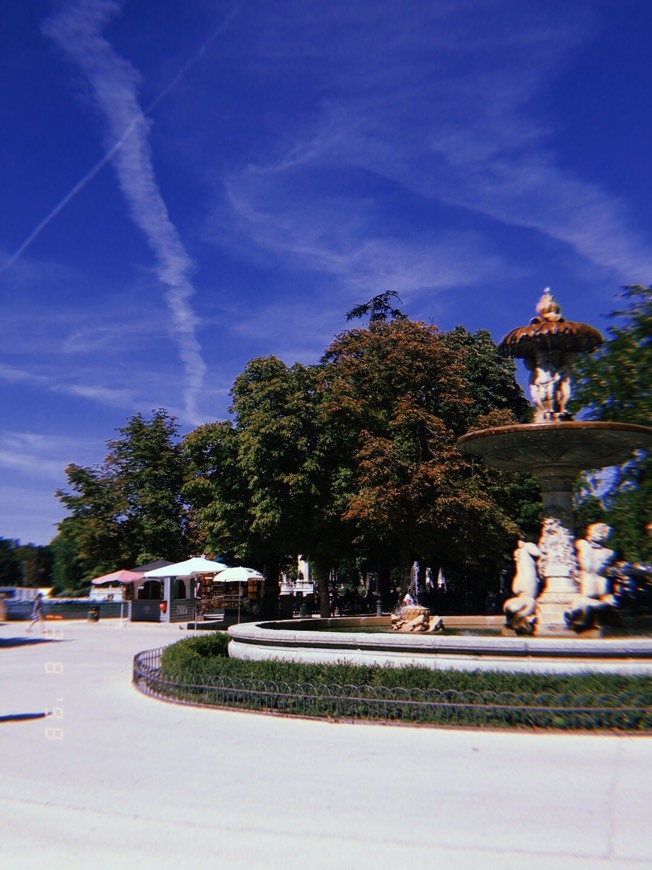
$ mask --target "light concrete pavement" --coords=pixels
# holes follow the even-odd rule
[[[127,625],[108,623],[59,622],[63,636],[41,643],[38,634],[26,635],[24,622],[0,625],[0,868],[30,867],[36,860],[43,868],[168,868],[192,864],[197,867],[373,868],[578,868],[651,866],[652,742],[649,738],[466,731],[307,721],[169,705],[140,695],[130,684],[132,655],[187,636],[173,626]],[[48,718],[29,718],[50,711]]]

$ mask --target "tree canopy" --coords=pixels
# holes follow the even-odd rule
[[[396,291],[391,290],[377,295],[373,297],[365,303],[359,304],[355,306],[347,313],[346,317],[347,321],[368,317],[370,323],[397,318],[402,319],[405,315],[400,308],[392,306],[391,301],[395,300],[400,303],[403,302]]]
[[[608,328],[607,339],[598,351],[581,359],[576,368],[577,382],[574,398],[574,408],[584,407],[588,419],[626,422],[649,426],[652,419],[652,288],[638,285],[624,287],[620,296],[626,305],[611,313],[612,325]],[[586,483],[578,499],[581,513],[594,517],[600,500],[603,511],[602,518],[615,529],[612,541],[626,560],[652,560],[652,543],[646,529],[652,520],[652,458],[641,451],[640,456],[618,469],[608,477],[601,476],[596,484]]]
[[[57,584],[79,583],[112,570],[159,558],[182,559],[192,547],[264,570],[270,581],[270,594],[275,593],[279,568],[287,568],[299,553],[313,563],[320,585],[324,613],[328,607],[328,581],[331,570],[348,564],[377,572],[387,593],[392,570],[406,584],[412,560],[451,570],[482,584],[498,576],[506,554],[538,512],[539,495],[527,479],[514,479],[461,456],[455,440],[471,428],[528,419],[529,408],[515,382],[513,362],[503,359],[487,332],[468,333],[461,327],[443,334],[434,326],[412,321],[390,304],[397,294],[389,291],[367,303],[368,326],[347,329],[335,338],[318,364],[288,366],[276,357],[251,359],[232,387],[231,420],[204,424],[179,441],[176,421],[160,409],[149,420],[135,414],[108,445],[108,454],[100,467],[68,466],[69,489],[57,494],[68,513],[53,544]]]
[[[0,585],[15,586],[40,587],[49,586],[52,564],[52,554],[48,546],[40,546],[32,544],[21,544],[18,540],[0,538]]]
[[[119,568],[132,567],[160,558],[176,561],[187,556],[187,517],[182,495],[184,472],[178,442],[178,429],[175,419],[159,408],[148,421],[140,414],[134,415],[119,431],[121,437],[108,441],[108,454],[100,467],[88,468],[72,464],[65,469],[70,491],[59,490],[56,495],[70,513],[59,525],[59,542],[55,548],[55,559],[73,550],[81,578],[87,580]]]

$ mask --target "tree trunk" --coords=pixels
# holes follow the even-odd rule
[[[326,618],[330,617],[330,592],[329,585],[330,565],[325,559],[315,559],[313,563],[317,579],[320,598],[320,614],[322,618]]]
[[[264,565],[265,581],[261,603],[261,611],[260,615],[262,619],[276,619],[278,614],[279,582],[278,584],[279,572],[279,565],[277,560],[273,562]]]

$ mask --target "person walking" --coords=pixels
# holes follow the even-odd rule
[[[30,617],[30,623],[27,629],[27,633],[29,633],[37,622],[39,622],[41,626],[41,633],[43,633],[43,624],[44,618],[42,598],[42,594],[39,592],[34,600]]]

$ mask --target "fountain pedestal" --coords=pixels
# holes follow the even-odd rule
[[[652,449],[652,429],[634,424],[582,421],[558,421],[549,423],[517,424],[471,432],[458,440],[458,449],[465,455],[481,456],[490,466],[509,471],[527,471],[537,479],[542,493],[544,519],[538,547],[542,551],[538,566],[542,590],[536,599],[536,634],[558,636],[575,634],[567,625],[564,614],[578,606],[583,598],[580,589],[573,520],[572,497],[575,479],[582,470],[622,464],[630,459],[636,448]]]
[[[528,325],[514,329],[501,341],[500,350],[503,355],[523,359],[530,374],[530,393],[535,406],[534,423],[496,427],[469,433],[458,440],[458,448],[463,454],[481,456],[490,466],[505,470],[530,472],[538,481],[542,494],[544,521],[538,547],[521,541],[517,552],[520,560],[530,558],[530,566],[513,580],[515,597],[504,603],[508,624],[517,630],[557,635],[567,633],[570,623],[582,630],[592,620],[582,617],[582,610],[592,618],[596,609],[611,606],[603,592],[580,590],[580,575],[585,581],[586,573],[580,571],[575,546],[572,501],[574,482],[581,471],[623,464],[631,459],[636,448],[652,449],[652,428],[614,422],[574,421],[568,409],[573,379],[572,363],[578,353],[591,352],[602,344],[602,336],[587,324],[566,321],[553,296],[546,290],[536,306],[537,314]],[[538,573],[542,588],[538,595],[534,553],[539,560]],[[594,573],[589,585],[596,586]]]

